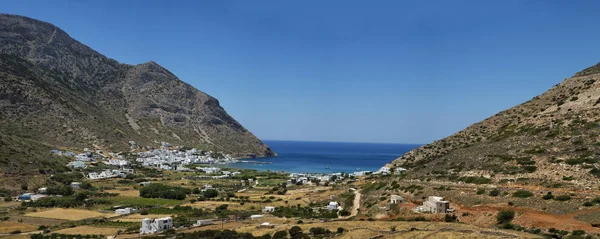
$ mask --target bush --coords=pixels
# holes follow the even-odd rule
[[[587,233],[583,230],[573,230],[571,234],[575,236],[581,236],[586,234]]]
[[[10,234],[19,234],[23,232],[20,230],[13,230],[15,231],[11,231]]]
[[[558,195],[560,196],[556,196],[554,199],[554,200],[559,201],[567,201],[571,199],[572,198],[568,195]]]
[[[513,197],[523,198],[527,198],[533,196],[533,193],[529,191],[525,190],[519,190],[513,193]]]
[[[496,188],[494,189],[493,189],[489,192],[489,196],[493,196],[494,197],[499,195],[500,194],[500,190]]]
[[[295,239],[296,238],[302,238],[303,234],[303,230],[298,226],[294,226],[288,230],[290,237],[291,238]]]
[[[218,196],[219,194],[217,190],[213,189],[208,189],[204,191],[203,196],[206,198],[214,198]]]
[[[345,230],[344,228],[340,227],[336,229],[338,230],[336,231],[338,234],[342,234]]]
[[[478,189],[476,193],[477,195],[481,195],[485,193],[487,191],[484,189]]]
[[[322,235],[329,234],[332,232],[322,227],[313,227],[309,229],[309,230],[312,235]]]
[[[176,186],[172,186],[161,184],[150,184],[150,185],[143,187],[139,190],[140,192],[140,196],[146,198],[157,198],[172,199],[181,200],[185,199],[186,195],[192,191],[189,189]]]
[[[509,223],[514,219],[515,213],[514,211],[508,210],[503,210],[499,212],[498,213],[496,217],[498,225],[499,224],[505,224]]]
[[[274,239],[283,239],[287,238],[287,234],[289,234],[285,231],[278,231],[271,237]]]
[[[548,192],[547,194],[542,197],[542,199],[547,200],[553,199],[554,197],[551,192]]]
[[[453,214],[452,215],[446,214],[445,215],[444,221],[447,222],[456,222],[457,220],[457,216]]]
[[[594,203],[590,201],[587,201],[582,204],[582,205],[586,207],[590,207],[594,205]]]

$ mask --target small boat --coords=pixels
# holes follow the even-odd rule
[[[329,166],[325,166],[325,169],[329,169],[330,167]]]

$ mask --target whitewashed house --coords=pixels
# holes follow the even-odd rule
[[[333,201],[329,203],[327,207],[327,210],[342,210],[340,209],[341,207],[338,202]]]
[[[214,224],[213,220],[209,219],[205,219],[203,220],[197,220],[197,222],[192,226],[199,226],[212,225]]]
[[[264,215],[252,215],[251,214],[250,219],[254,220],[255,219],[260,219],[264,218]]]
[[[391,195],[390,203],[392,204],[396,204],[401,203],[404,201],[403,197],[398,195]]]
[[[271,206],[265,206],[262,211],[264,213],[273,213],[275,211],[275,207]]]
[[[133,213],[137,213],[139,210],[134,208],[128,207],[126,208],[120,209],[116,209],[115,212],[117,214],[124,215]]]
[[[445,201],[442,197],[433,196],[429,196],[427,200],[428,201],[423,202],[423,205],[416,208],[415,209],[414,211],[420,212],[439,213],[446,213],[448,212],[450,208],[449,201]]]
[[[146,218],[142,219],[142,226],[140,229],[140,234],[151,234],[170,229],[174,228],[173,227],[173,221],[171,217],[165,217],[163,218],[158,218],[154,220],[150,218]]]

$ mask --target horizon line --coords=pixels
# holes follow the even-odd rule
[[[365,144],[388,144],[407,145],[417,145],[421,146],[426,144],[418,143],[402,143],[382,142],[366,142],[338,141],[331,141],[311,140],[294,140],[274,139],[259,139],[262,141],[279,141],[298,142],[304,142],[323,143],[346,143]]]

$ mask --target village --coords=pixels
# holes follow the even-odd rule
[[[162,141],[160,149],[152,149],[128,155],[85,149],[79,154],[68,151],[53,150],[52,153],[74,159],[68,165],[74,172],[50,176],[49,182],[45,185],[27,187],[27,191],[10,198],[5,197],[5,201],[22,204],[24,216],[18,216],[24,221],[42,218],[56,220],[43,227],[42,233],[70,233],[73,223],[79,228],[94,227],[103,232],[98,235],[124,238],[165,233],[173,230],[183,232],[199,228],[242,224],[258,228],[274,230],[290,223],[291,219],[310,222],[329,222],[353,220],[357,217],[366,218],[373,217],[361,211],[361,188],[368,184],[365,178],[392,176],[404,173],[404,169],[391,169],[385,166],[374,172],[369,171],[323,174],[271,172],[231,168],[227,165],[237,161],[228,155],[191,149],[183,150]],[[449,202],[440,197],[433,196],[415,208],[410,213],[421,214],[441,214],[452,212]],[[386,213],[393,213],[391,209],[408,202],[401,195],[388,196]]]

